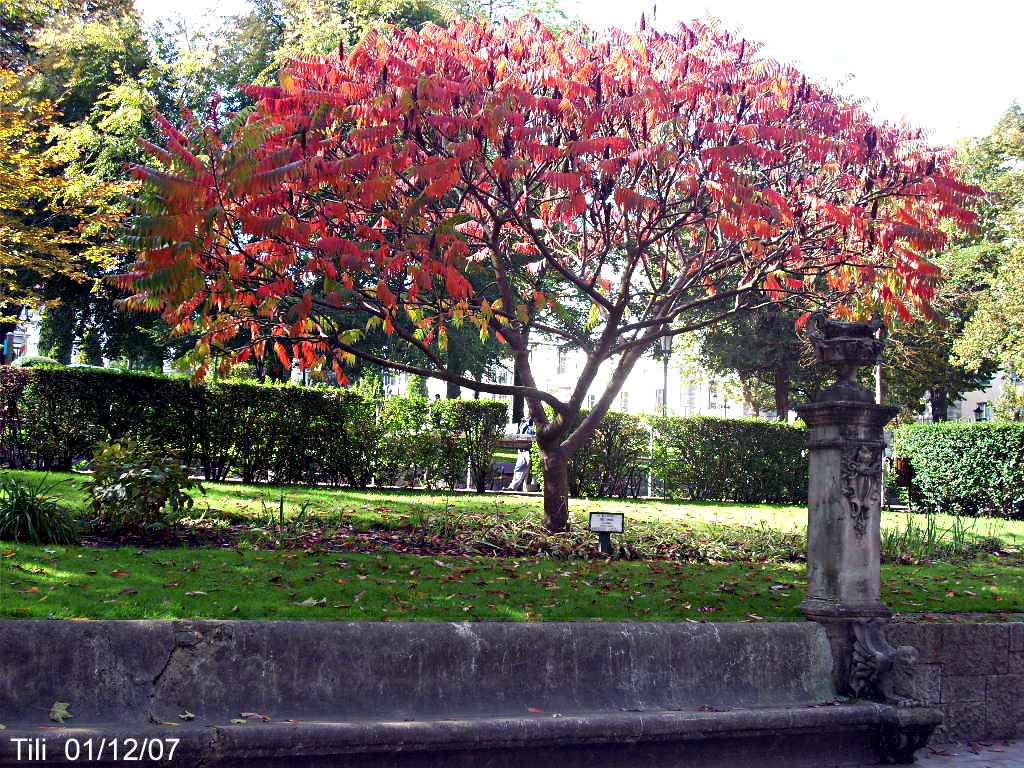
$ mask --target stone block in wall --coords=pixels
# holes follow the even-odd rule
[[[939,736],[942,740],[957,741],[968,741],[989,738],[987,712],[985,703],[955,703],[942,705],[941,709],[944,715],[944,719]]]
[[[1010,629],[1010,635],[1009,640],[1010,644],[1009,649],[1011,653],[1020,653],[1024,652],[1024,622],[1016,622],[1009,625]]]
[[[966,676],[945,674],[942,678],[941,685],[941,702],[949,704],[958,703],[981,702],[985,701],[987,680],[986,676]]]
[[[1007,674],[1012,675],[1024,675],[1024,652],[1015,652],[1011,651],[1008,656]]]
[[[986,724],[985,737],[990,738],[1016,739],[1024,734],[1024,675],[1016,675],[1000,674],[987,677],[985,709],[986,713]]]
[[[993,623],[933,625],[938,628],[941,639],[937,661],[944,666],[944,675],[991,675],[1005,672],[1008,664],[1009,642],[1009,625]]]

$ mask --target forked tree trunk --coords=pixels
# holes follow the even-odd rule
[[[776,368],[774,372],[774,387],[776,416],[776,420],[784,422],[788,421],[788,415],[790,408],[790,377],[788,367],[784,368]]]
[[[565,531],[568,527],[569,498],[568,457],[561,448],[546,449],[538,444],[542,464],[544,511],[544,524],[547,530],[554,532]]]

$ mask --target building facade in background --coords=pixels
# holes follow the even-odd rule
[[[638,361],[612,406],[612,410],[636,414],[680,416],[699,415],[737,417],[748,415],[741,400],[737,399],[725,382],[710,375],[698,373],[689,377],[691,382],[684,381],[676,364],[670,358],[666,374],[664,360],[645,355]],[[586,355],[580,350],[568,349],[546,341],[535,341],[530,346],[531,365],[539,388],[567,401],[574,389],[586,362]],[[605,363],[600,369],[583,403],[584,408],[591,408],[605,390],[614,367],[611,363]],[[427,384],[431,398],[445,395],[445,382],[431,378]],[[512,384],[512,366],[509,360],[507,369],[490,379],[493,383]],[[393,394],[404,394],[404,376],[393,376],[390,389]],[[503,400],[511,404],[511,397],[481,393],[481,397]],[[463,387],[462,397],[473,397],[475,392]]]

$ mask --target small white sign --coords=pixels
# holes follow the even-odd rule
[[[624,533],[624,513],[596,513],[592,512],[589,516],[589,530],[593,532]]]

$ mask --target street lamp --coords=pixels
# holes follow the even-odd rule
[[[977,406],[973,412],[975,417],[975,421],[980,422],[985,420],[985,407],[987,403],[983,402],[979,402]]]
[[[667,399],[668,366],[671,353],[673,340],[673,336],[660,336],[655,343],[655,357],[661,359],[663,363],[663,384],[662,395],[661,412],[662,417],[667,417]]]

